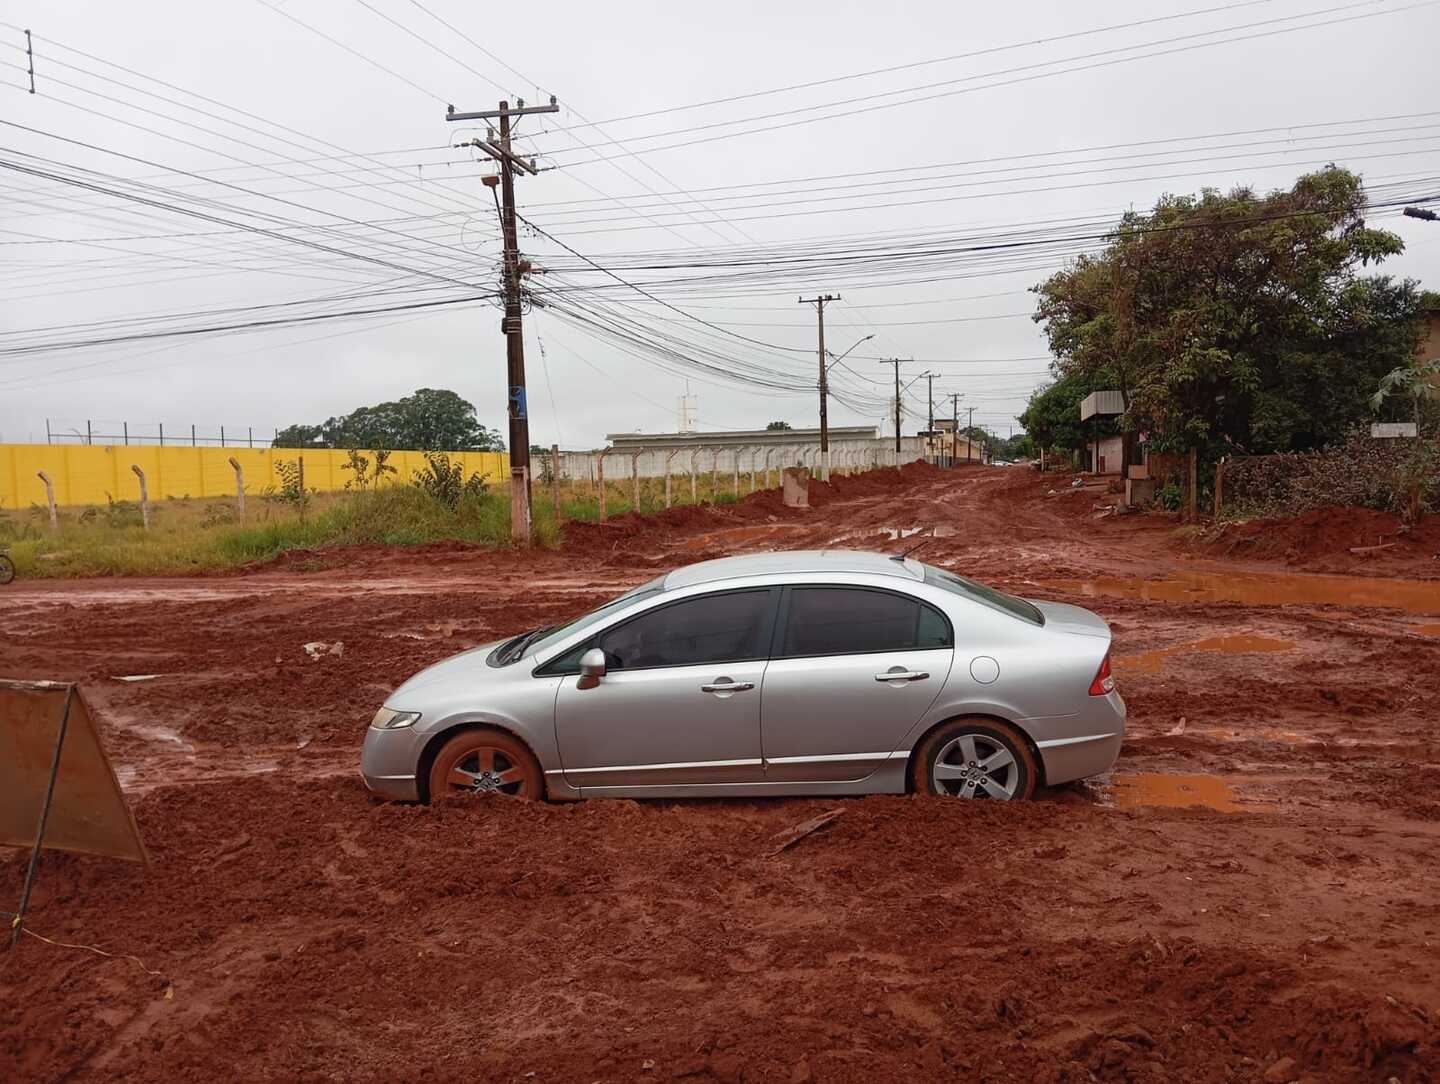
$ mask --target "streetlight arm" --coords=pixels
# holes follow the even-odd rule
[[[866,336],[859,340],[841,354],[837,356],[827,350],[827,354],[833,359],[826,367],[827,371],[845,358],[850,353],[864,343],[874,338],[874,334]]]

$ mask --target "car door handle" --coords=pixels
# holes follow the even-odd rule
[[[746,691],[753,690],[754,684],[750,682],[718,682],[705,684],[700,687],[701,691],[709,693],[717,693]]]
[[[924,680],[930,676],[928,672],[898,670],[886,672],[875,675],[875,681],[880,682],[894,682],[901,681],[908,682]]]

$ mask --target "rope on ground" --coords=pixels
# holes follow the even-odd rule
[[[44,936],[25,926],[21,932],[53,946],[88,951],[107,958],[128,960],[134,963],[145,973],[154,977],[167,978],[163,973],[149,968],[136,956],[120,953],[112,953],[93,946],[69,943],[55,940]],[[6,911],[0,913],[11,917],[11,929],[20,924],[20,915]]]

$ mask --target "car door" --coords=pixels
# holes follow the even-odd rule
[[[566,781],[584,789],[750,782],[764,778],[760,741],[761,689],[780,591],[776,587],[710,593],[659,606],[609,628],[566,656],[577,661],[584,648],[599,646],[605,653],[607,670],[596,686],[581,689],[577,675],[565,676],[556,694],[556,734]]]
[[[762,736],[767,782],[856,780],[871,775],[933,703],[946,681],[952,661],[954,639],[950,622],[937,608],[907,593],[863,587],[814,585],[785,588],[772,660],[766,670],[762,706]]]

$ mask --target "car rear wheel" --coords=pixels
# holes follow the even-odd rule
[[[938,727],[923,743],[914,761],[912,782],[916,792],[945,796],[999,800],[1017,800],[1031,798],[1039,775],[1034,758],[1022,736],[1009,724],[987,719],[959,719]]]
[[[429,772],[429,793],[432,801],[444,797],[481,794],[498,794],[530,799],[541,799],[544,793],[542,773],[538,763],[521,741],[499,730],[477,729],[463,732],[446,742],[437,753]]]

